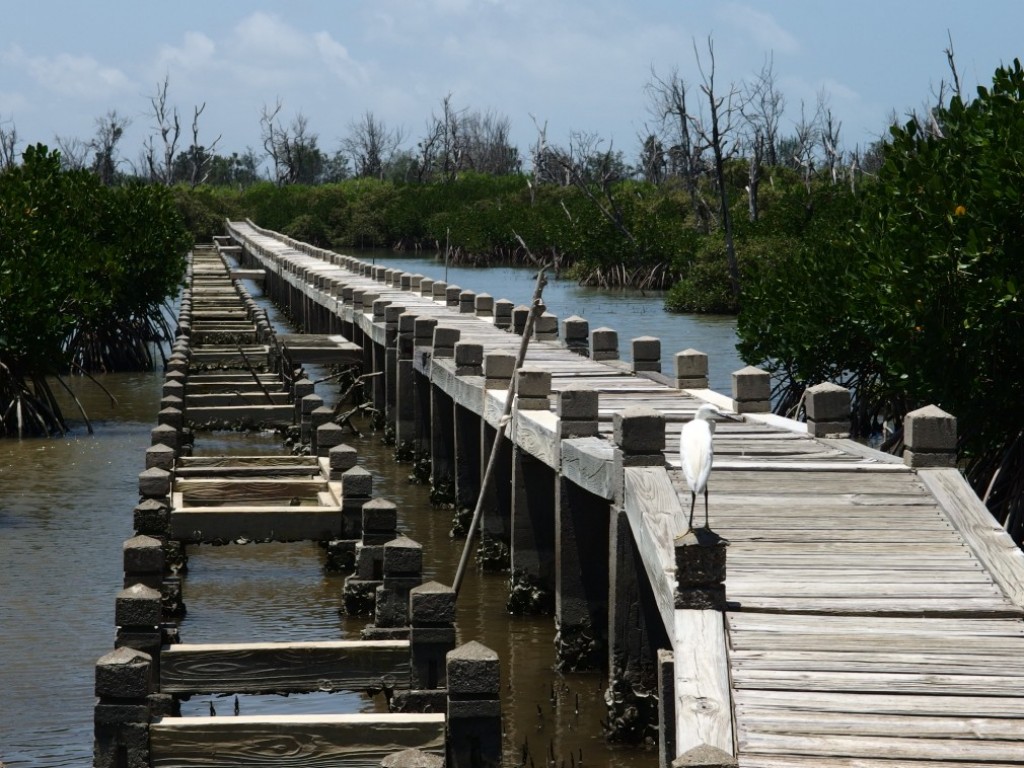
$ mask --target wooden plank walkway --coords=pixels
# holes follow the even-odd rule
[[[543,448],[557,432],[557,415],[548,411],[519,412],[513,438],[523,446],[535,445],[543,460],[605,498],[612,498],[610,434],[614,414],[636,404],[656,409],[667,421],[666,467],[625,468],[623,502],[674,651],[677,754],[704,743],[719,747],[746,768],[1007,766],[1024,764],[1024,555],[1009,542],[956,470],[913,470],[891,457],[846,440],[809,438],[805,426],[770,416],[730,414],[730,398],[705,390],[681,391],[618,363],[599,363],[576,356],[556,342],[532,342],[526,362],[551,372],[553,392],[582,381],[600,392],[600,436]],[[384,321],[341,297],[344,291],[382,298],[460,330],[460,340],[481,343],[487,351],[516,351],[520,338],[434,298],[400,290],[299,250],[247,223],[233,223],[232,234],[248,250],[269,255],[309,299],[357,324],[368,337],[384,343]],[[705,399],[726,409],[715,438],[716,460],[710,483],[712,527],[728,540],[727,613],[675,610],[674,540],[684,529],[691,496],[679,469],[679,428]],[[461,402],[496,424],[504,393],[484,390],[481,377],[455,377],[451,361],[417,360],[437,384],[473,396]]]

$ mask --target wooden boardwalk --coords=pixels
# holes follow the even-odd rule
[[[661,375],[638,375],[620,361],[597,362],[575,355],[557,341],[532,342],[526,364],[550,373],[553,396],[584,383],[599,393],[598,435],[562,440],[557,407],[518,411],[509,430],[516,445],[593,495],[622,502],[674,654],[674,731],[670,759],[702,744],[717,747],[746,768],[1007,766],[1024,764],[1024,556],[1001,530],[955,469],[916,469],[845,439],[812,439],[804,425],[768,415],[736,414],[731,397],[701,389],[680,390]],[[426,294],[385,283],[351,260],[306,248],[247,223],[232,223],[229,231],[240,245],[299,292],[308,312],[325,311],[384,348],[388,331],[382,300],[459,331],[458,341],[480,343],[487,352],[515,352],[519,338],[451,302],[451,296]],[[690,494],[678,468],[679,428],[705,400],[724,409],[715,438],[716,460],[710,483],[712,528],[729,541],[726,612],[675,609],[675,542],[685,530]],[[458,373],[453,359],[418,352],[413,365],[456,402],[497,428],[506,389],[487,389],[482,373]],[[617,416],[636,405],[653,409],[667,422],[663,466],[621,466],[611,443]]]

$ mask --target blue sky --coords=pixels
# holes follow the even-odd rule
[[[714,40],[719,85],[751,80],[771,53],[778,84],[787,99],[781,133],[790,133],[803,101],[811,113],[822,90],[841,123],[844,147],[864,146],[885,131],[888,115],[920,107],[948,72],[943,51],[951,33],[963,81],[971,88],[988,82],[995,67],[1024,54],[1024,3],[1020,0],[863,0],[845,3],[828,0],[623,1],[601,0],[291,0],[284,2],[105,0],[5,0],[0,41],[0,119],[15,127],[22,141],[52,143],[56,135],[86,139],[93,135],[96,118],[113,109],[132,120],[122,153],[133,159],[152,130],[148,99],[167,74],[170,100],[189,122],[194,105],[207,103],[200,125],[201,144],[221,135],[220,152],[259,147],[259,114],[280,99],[286,123],[301,111],[325,151],[334,151],[354,120],[368,110],[392,127],[403,127],[409,145],[424,133],[425,122],[449,92],[455,105],[509,116],[515,141],[523,151],[536,135],[534,120],[547,124],[549,142],[565,144],[572,130],[597,133],[633,159],[649,118],[644,87],[654,71],[666,75],[674,66],[688,83],[699,83],[693,41],[703,54],[709,34]]]

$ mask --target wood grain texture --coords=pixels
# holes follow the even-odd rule
[[[444,754],[444,714],[408,714],[404,715],[288,715],[257,717],[163,718],[150,725],[151,766],[155,768],[283,768],[291,766],[307,768],[334,768],[340,764],[352,768],[377,768],[385,755],[412,748]]]
[[[410,652],[408,641],[335,641],[307,643],[179,644],[166,646],[161,652],[160,681],[161,692],[192,695],[203,693],[297,693],[319,691],[360,691],[381,686],[382,680],[388,687],[407,688],[409,684]]]
[[[951,469],[919,470],[920,479],[935,496],[946,511],[954,525],[1012,602],[1019,607],[1024,608],[1024,552],[1014,544],[1011,538],[994,519],[957,469]]]
[[[675,630],[675,575],[676,571],[674,546],[675,538],[686,531],[686,521],[678,498],[664,469],[660,467],[625,467],[624,471],[623,492],[623,506],[668,634],[672,637]]]
[[[721,612],[710,610],[676,610],[675,615],[675,637],[673,645],[675,681],[676,741],[677,752],[681,754],[702,744],[714,746],[731,755],[735,754],[729,662],[723,616]]]

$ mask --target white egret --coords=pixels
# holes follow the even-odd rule
[[[680,459],[683,472],[691,491],[691,504],[688,528],[693,529],[693,517],[697,494],[703,493],[705,502],[705,528],[708,528],[708,492],[707,485],[713,461],[713,435],[716,424],[713,418],[721,413],[714,405],[704,404],[698,410],[693,419],[682,426],[680,438]]]

